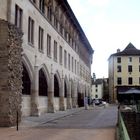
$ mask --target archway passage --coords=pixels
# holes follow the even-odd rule
[[[83,107],[84,105],[84,95],[80,93],[78,93],[78,105],[79,107]]]
[[[59,97],[59,85],[58,80],[55,74],[54,77],[54,97]]]
[[[39,72],[39,95],[42,96],[47,96],[48,94],[48,87],[45,75],[42,69],[40,69]]]
[[[31,93],[31,80],[30,80],[28,72],[25,66],[24,65],[23,63],[23,69],[22,76],[23,74],[22,79],[22,83],[23,81],[22,85],[23,89],[22,87],[22,94],[26,95],[30,95]]]
[[[65,81],[64,86],[64,96],[66,99],[67,95],[67,86]]]

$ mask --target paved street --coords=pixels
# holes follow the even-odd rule
[[[85,129],[102,128],[110,128],[115,126],[116,122],[116,115],[117,117],[116,111],[116,107],[112,106],[104,109],[103,107],[99,107],[95,109],[91,108],[88,110],[83,110],[79,112],[73,114],[69,116],[56,120],[46,123],[40,125],[48,128],[76,128]]]
[[[67,116],[57,118],[50,121],[42,122],[35,127],[21,127],[19,131],[15,131],[15,128],[1,129],[0,132],[0,140],[114,140],[115,138],[115,127],[117,119],[117,107],[115,106],[110,106],[106,108],[101,107],[91,108],[87,110],[82,109],[70,115],[65,115]]]

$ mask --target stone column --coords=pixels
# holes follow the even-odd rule
[[[66,110],[64,103],[64,86],[65,88],[64,77],[62,73],[62,87],[61,85],[60,89],[61,87],[59,100],[60,106],[60,110],[62,111]]]
[[[69,80],[69,85],[67,97],[67,109],[71,109],[72,108],[71,95],[71,80]]]
[[[32,86],[31,89],[32,87],[31,96],[31,115],[34,116],[39,116],[40,115],[39,108],[39,73],[38,66],[34,66],[34,74]]]
[[[3,20],[0,20],[0,126],[12,126],[16,125],[17,114],[18,114],[19,122],[21,119],[21,108],[22,86],[22,59],[21,55],[22,49],[22,35],[23,35],[20,29],[17,28],[13,25]]]
[[[50,84],[48,88],[48,113],[54,113],[55,112],[54,105],[54,74],[52,71],[51,75]]]

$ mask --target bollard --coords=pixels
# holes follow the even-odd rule
[[[18,110],[17,113],[17,125],[16,129],[18,132]]]

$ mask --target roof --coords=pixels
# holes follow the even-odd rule
[[[98,85],[103,83],[103,79],[97,79],[94,81],[92,81],[92,85]]]
[[[67,1],[68,0],[58,0],[62,5],[66,11],[66,13],[72,21],[72,22],[75,26],[79,32],[80,33],[80,37],[83,42],[86,46],[90,53],[93,54],[94,52],[94,51],[91,46],[86,36],[79,23],[72,10]]]
[[[140,55],[140,50],[137,49],[137,47],[136,49],[132,43],[129,43],[125,49],[123,51],[112,54],[110,57],[113,56],[135,56]]]

